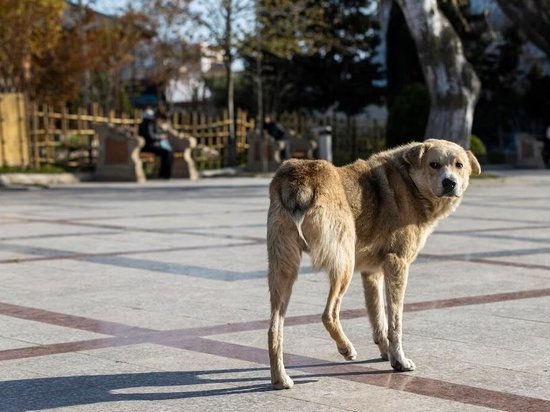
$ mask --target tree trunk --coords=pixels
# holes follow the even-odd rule
[[[267,139],[264,139],[264,120],[263,97],[262,65],[262,56],[261,49],[258,45],[258,48],[256,57],[257,95],[257,123],[256,125],[257,133],[260,138],[260,156],[262,168],[262,172],[266,173],[268,172],[267,145]]]
[[[401,8],[414,41],[430,95],[431,104],[425,138],[440,138],[453,141],[467,148],[470,144],[470,137],[474,111],[480,89],[480,83],[472,67],[465,58],[460,39],[446,18],[437,7],[437,0],[395,0]]]
[[[234,103],[234,79],[232,70],[233,56],[233,46],[232,42],[233,38],[232,26],[233,22],[233,5],[232,0],[225,0],[224,4],[226,8],[225,35],[224,54],[227,84],[227,107],[229,119],[230,120],[229,127],[228,156],[228,162],[229,166],[236,166],[236,141],[235,126]]]
[[[226,72],[227,80],[227,104],[228,116],[230,121],[229,126],[228,159],[229,166],[236,166],[236,144],[235,125],[234,102],[234,79],[231,67],[228,67]]]

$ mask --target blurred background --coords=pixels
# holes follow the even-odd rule
[[[264,130],[266,118],[275,119],[292,138],[310,140],[318,127],[330,126],[334,162],[339,165],[382,149],[426,137],[446,138],[472,148],[484,163],[521,165],[522,159],[538,156],[550,118],[550,0],[325,0],[157,0],[145,1],[105,0],[0,0],[0,139],[1,143],[0,166],[6,170],[13,168],[84,170],[95,167],[98,143],[89,121],[101,119],[121,125],[136,125],[144,108],[161,108],[169,114],[176,129],[197,137],[201,151],[194,152],[199,169],[246,164],[252,130]],[[534,161],[528,166],[542,166],[540,161]]]

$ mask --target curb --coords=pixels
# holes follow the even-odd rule
[[[0,174],[0,187],[27,186],[41,186],[46,187],[52,185],[74,184],[89,180],[89,176],[85,174],[75,174],[69,173],[51,174],[29,173],[8,173],[6,174]]]

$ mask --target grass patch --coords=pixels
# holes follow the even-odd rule
[[[66,173],[66,170],[58,166],[52,165],[45,165],[38,167],[29,167],[7,166],[0,166],[0,174],[14,173],[35,174],[35,173],[42,174],[57,174]]]

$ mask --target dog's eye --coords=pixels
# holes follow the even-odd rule
[[[456,166],[458,169],[462,169],[463,168],[463,164],[461,162],[457,162],[456,165]]]
[[[439,169],[441,168],[441,164],[437,162],[432,162],[429,164],[431,168],[435,169]]]

